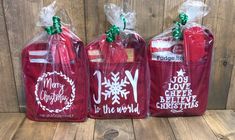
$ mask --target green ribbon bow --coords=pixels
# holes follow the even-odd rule
[[[120,34],[120,28],[115,25],[112,25],[106,33],[106,41],[109,42],[113,42],[115,40],[116,36]],[[126,26],[126,20],[124,16],[124,14],[123,16],[121,13],[120,18],[123,20],[124,26],[123,30],[125,30]]]
[[[58,34],[56,33],[61,33],[62,32],[61,25],[61,21],[59,17],[58,16],[54,16],[52,17],[53,23],[53,25],[45,28],[45,30],[49,35]]]
[[[172,30],[172,34],[175,39],[178,40],[183,38],[183,35],[181,27],[186,24],[188,20],[188,16],[184,13],[180,13],[179,16],[179,21],[176,21],[175,24],[174,28]]]
[[[120,34],[120,28],[115,25],[113,25],[113,27],[112,25],[106,33],[106,41],[109,42],[113,42],[115,40],[116,36]]]

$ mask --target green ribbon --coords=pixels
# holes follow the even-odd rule
[[[183,26],[184,25],[186,24],[188,20],[188,16],[184,13],[180,13],[179,16],[180,22]]]
[[[120,34],[120,28],[115,25],[113,25],[113,27],[112,25],[106,33],[106,41],[109,42],[113,42],[115,40],[116,36]]]
[[[172,34],[175,39],[178,40],[182,38],[181,24],[180,22],[175,22],[175,25],[172,31]]]
[[[183,35],[181,27],[186,24],[188,20],[188,16],[184,13],[180,13],[179,16],[179,21],[176,21],[173,29],[172,30],[172,34],[175,39],[178,40],[183,38]]]
[[[115,25],[113,25],[108,29],[110,30],[106,31],[106,41],[109,42],[113,42],[116,38],[116,36],[120,34],[120,28]],[[120,17],[122,20],[124,24],[124,26],[123,30],[125,30],[126,26],[126,17],[125,19],[124,15],[121,14]]]
[[[45,28],[45,30],[49,35],[58,34],[56,33],[61,33],[62,32],[61,25],[61,21],[59,17],[58,16],[54,16],[52,17],[53,23],[53,25]]]
[[[124,30],[126,29],[126,19],[122,13],[120,16],[123,21],[124,25],[123,31]]]

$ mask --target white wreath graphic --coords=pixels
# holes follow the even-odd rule
[[[42,76],[40,76],[37,80],[37,84],[35,86],[35,95],[37,104],[45,111],[46,110],[51,113],[55,113],[53,112],[57,113],[61,112],[65,110],[68,110],[71,106],[72,105],[75,98],[75,93],[76,87],[75,89],[74,81],[65,75],[61,72],[58,72],[55,71],[51,72],[43,73]],[[64,107],[62,109],[58,109],[52,110],[53,109],[48,109],[46,106],[42,105],[41,101],[40,101],[37,93],[38,91],[39,82],[41,81],[48,76],[49,76],[54,74],[59,75],[61,77],[65,80],[71,85],[72,89],[71,99],[70,99],[68,104]]]

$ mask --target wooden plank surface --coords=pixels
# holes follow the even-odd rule
[[[87,43],[91,42],[93,40],[103,33],[104,33],[105,29],[105,16],[103,8],[104,2],[105,4],[104,0],[85,0],[85,5],[86,29],[86,39]]]
[[[25,119],[25,120],[18,130],[14,136],[14,140],[49,140],[53,139],[54,134],[58,124],[57,122],[38,122],[32,121],[28,119]]]
[[[8,140],[12,139],[15,133],[19,127],[20,125],[23,121],[25,117],[25,115],[24,114],[16,113],[0,113],[0,140]]]
[[[54,135],[53,140],[86,140],[93,140],[93,134],[94,130],[95,120],[91,119],[89,119],[85,122],[77,123],[69,123],[63,122],[59,123],[56,130]]]
[[[146,119],[139,119],[133,120],[133,124],[135,133],[136,140],[163,140],[161,139],[171,140],[175,139],[175,137],[172,130],[168,120],[167,118],[158,118],[150,117]]]
[[[231,140],[235,139],[235,112],[231,110],[208,110],[203,116],[195,117],[175,117],[169,118],[151,117],[144,119],[121,119],[99,120],[88,119],[86,122],[79,123],[51,122],[36,122],[26,119],[24,114],[18,113],[0,113],[0,139],[3,140],[9,139],[20,140],[52,140],[64,139],[68,140],[72,139],[81,140],[98,140],[102,139],[109,140],[123,140],[121,139],[130,140],[134,139],[139,140],[147,139],[149,140],[162,139],[197,140],[195,139],[202,140],[209,140],[220,139]]]
[[[208,107],[213,109],[225,109],[226,107],[227,97],[229,90],[230,83],[230,79],[232,74],[233,65],[233,61],[235,54],[235,50],[234,46],[235,40],[234,41],[235,29],[235,18],[233,18],[235,15],[235,9],[233,8],[235,5],[235,1],[233,0],[227,0],[223,1],[219,0],[211,1],[213,0],[206,0],[207,4],[212,6],[213,11],[217,11],[208,16],[210,17],[209,18],[204,20],[204,24],[210,26],[212,25],[212,27],[215,37],[214,61],[212,69],[213,69],[212,77],[211,82],[212,80],[212,83],[209,96],[209,105]]]
[[[168,28],[172,27],[173,23],[173,21],[177,19],[178,13],[178,9],[180,5],[185,1],[183,0],[165,0],[164,11],[164,19],[163,26],[164,30],[168,29]]]
[[[219,139],[230,140],[234,140],[235,138],[235,112],[231,110],[210,110],[212,111],[207,111],[203,117],[204,117],[210,127],[213,131],[217,137]]]
[[[63,122],[59,123],[54,134],[53,140],[64,140],[62,139],[70,140],[74,140],[76,134],[77,124],[78,123],[70,123]]]
[[[115,119],[111,119],[109,120],[96,120],[95,125],[94,139],[97,140],[114,140],[112,139],[119,140],[133,140],[135,139],[134,134],[133,128],[132,121],[131,119],[121,119],[113,120]]]
[[[22,112],[25,105],[25,101],[21,71],[21,65],[20,61],[21,51],[25,44],[41,29],[35,25],[38,19],[38,14],[43,5],[49,4],[52,0],[19,0],[15,1],[9,0],[2,0],[0,6],[0,34],[0,78],[1,76],[0,85],[0,112],[14,112],[18,111],[18,103]],[[137,23],[136,30],[147,40],[172,25],[172,21],[177,17],[177,9],[184,0],[98,0],[69,0],[71,1],[58,0],[59,7],[65,9],[74,28],[75,33],[85,41],[90,42],[101,34],[105,32],[109,25],[106,20],[103,7],[106,2],[113,2],[121,6],[127,11],[128,6],[137,13]],[[211,28],[215,36],[215,47],[211,78],[211,82],[209,98],[208,108],[213,109],[224,109],[231,103],[230,98],[227,104],[227,97],[232,97],[227,93],[234,93],[230,87],[232,84],[231,78],[234,67],[235,49],[233,44],[235,44],[235,19],[233,18],[235,14],[235,0],[203,0],[211,7],[211,11],[208,16],[203,19],[203,24]]]
[[[11,58],[13,63],[13,67],[18,97],[19,102],[19,106],[20,108],[25,107],[25,99],[23,87],[21,68],[21,53],[22,49],[30,39],[32,39],[40,28],[35,26],[38,19],[38,14],[43,4],[42,0],[19,0],[15,1],[9,0],[3,0],[4,9],[6,20],[7,30],[9,37],[10,50],[11,54]],[[14,86],[11,87],[14,89]]]
[[[235,110],[235,66],[233,66],[233,70],[231,79],[230,84],[228,96],[227,104],[226,108],[228,109],[232,109]]]
[[[144,38],[148,41],[150,39],[156,35],[162,32],[164,16],[164,1],[162,0],[152,1],[154,0],[141,0],[135,1],[137,0],[132,0],[131,3],[133,11],[137,12],[136,13],[136,20],[137,18],[136,24],[136,28],[135,30]]]
[[[0,112],[19,112],[16,88],[14,80],[14,76],[12,66],[11,56],[9,44],[8,39],[7,29],[5,24],[5,20],[3,6],[1,1],[0,6],[0,86]]]
[[[203,117],[176,117],[172,118],[169,118],[169,121],[175,136],[177,140],[215,140],[217,139],[210,128],[207,124]]]
[[[76,140],[91,140],[95,137],[94,136],[95,120],[93,119],[88,119],[88,121],[84,123],[78,125],[76,135]]]

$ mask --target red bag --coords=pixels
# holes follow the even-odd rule
[[[123,13],[122,9],[121,9],[113,4],[105,5],[105,11],[111,24],[116,25],[109,30],[111,34],[107,33],[89,44],[86,48],[87,53],[90,61],[89,63],[90,69],[90,105],[91,103],[89,114],[90,118],[143,118],[147,115],[148,107],[148,88],[149,84],[145,81],[149,81],[149,74],[147,60],[147,50],[145,42],[137,33],[129,30],[126,30],[119,32],[119,29],[123,29],[123,22],[119,15],[123,15],[128,29],[133,28],[134,24],[135,17],[134,13]],[[115,31],[115,29],[118,33],[114,37],[109,38],[109,34],[111,37],[112,35],[111,31]],[[111,38],[111,41],[107,40]]]
[[[177,40],[174,35],[179,35],[181,34],[174,34],[174,30],[177,30],[178,24],[173,28],[173,37],[171,32],[168,31],[160,35],[155,37],[150,41],[149,54],[149,61],[151,80],[150,112],[154,116],[182,116],[201,115],[205,112],[207,105],[211,64],[213,44],[213,35],[208,29],[192,22],[194,20],[199,17],[204,16],[208,11],[208,7],[204,3],[196,1],[187,1],[180,7],[180,13],[184,12],[188,17],[188,23],[184,25],[184,24],[179,28],[182,32],[183,40]],[[181,14],[179,18],[183,18]]]
[[[87,115],[88,97],[88,78],[87,57],[84,48],[83,42],[73,33],[66,27],[62,25],[61,30],[54,28],[56,26],[60,26],[58,17],[53,17],[54,25],[49,28],[47,23],[40,22],[44,25],[47,25],[47,31],[49,33],[44,32],[32,40],[22,51],[22,64],[26,96],[26,104],[27,106],[26,115],[29,119],[37,121],[84,121]],[[50,10],[54,11],[54,2],[52,4],[42,9],[41,13],[46,13],[51,12]],[[50,14],[50,16],[45,18],[51,22],[50,20],[54,14]]]

